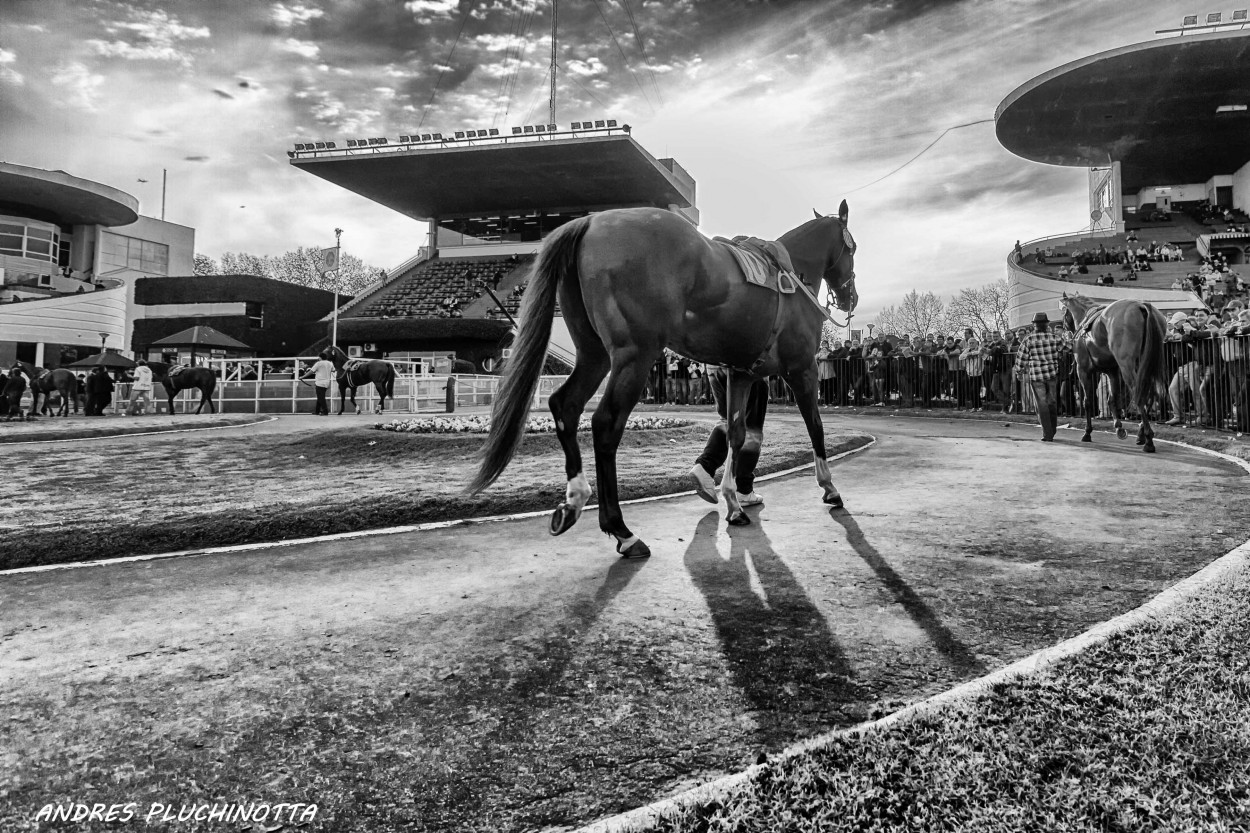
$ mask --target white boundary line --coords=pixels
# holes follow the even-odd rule
[[[278,416],[272,416],[265,419],[232,425],[228,425],[180,428],[158,431],[132,432],[99,435],[90,437],[69,437],[61,439],[52,439],[17,441],[0,443],[0,449],[10,446],[53,443],[58,442],[75,442],[113,439],[125,437],[147,436],[239,428],[265,424],[277,420]]]
[[[1141,606],[1093,627],[1076,636],[1034,653],[985,676],[967,682],[879,719],[832,731],[790,746],[767,763],[754,765],[743,771],[711,781],[675,796],[579,828],[575,833],[625,833],[648,830],[663,817],[682,808],[714,799],[724,801],[736,789],[747,786],[763,767],[779,761],[804,755],[827,746],[838,739],[880,730],[978,699],[996,685],[1034,674],[1105,641],[1114,635],[1161,616],[1222,578],[1250,568],[1250,541],[1247,541],[1187,578],[1164,590]],[[1176,441],[1156,439],[1156,442],[1171,444],[1218,457],[1234,464],[1250,474],[1250,463],[1234,456]]]
[[[546,509],[512,514],[440,521],[378,529],[355,531],[279,541],[243,544],[61,564],[46,565],[0,570],[0,579],[5,576],[178,558],[185,558],[217,554],[226,554],[353,539],[519,520],[549,515],[552,510]],[[631,505],[696,495],[694,489],[621,501],[621,505]],[[794,474],[814,467],[814,462],[756,477],[757,482],[766,481]],[[869,438],[867,443],[828,458],[828,462],[833,462],[863,451],[875,445],[877,441],[871,434],[860,434]],[[584,511],[598,508],[596,503],[585,507]]]

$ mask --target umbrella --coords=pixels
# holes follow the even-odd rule
[[[67,365],[68,368],[80,368],[103,367],[109,369],[129,369],[136,366],[136,362],[118,353],[110,352],[103,352]]]

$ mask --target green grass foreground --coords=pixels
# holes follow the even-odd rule
[[[1000,831],[1229,831],[1250,829],[1250,631],[1250,572],[1214,584],[1164,618],[1132,629],[1037,676],[995,686],[990,693],[967,704],[880,730],[837,739],[825,749],[762,767],[749,784],[726,799],[688,807],[655,824],[654,831]]]

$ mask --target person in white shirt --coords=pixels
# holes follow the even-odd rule
[[[133,381],[127,410],[127,414],[131,416],[143,413],[151,401],[151,395],[153,388],[153,374],[146,361],[140,360],[137,365],[131,372]],[[142,397],[142,405],[137,408],[137,402]]]
[[[319,355],[319,359],[303,378],[306,379],[310,376],[314,377],[314,384],[316,391],[317,401],[315,411],[315,415],[329,415],[327,396],[335,371],[335,366],[328,358],[328,353],[324,352]]]

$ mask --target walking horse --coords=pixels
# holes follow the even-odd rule
[[[202,395],[194,414],[199,414],[206,403],[212,413],[217,413],[212,399],[217,383],[217,376],[213,369],[208,367],[184,365],[175,365],[171,366],[161,362],[149,362],[148,365],[153,371],[154,380],[162,384],[167,394],[169,414],[174,415],[174,402],[176,394],[184,390],[198,389]]]
[[[1130,299],[1122,299],[1106,304],[1078,294],[1071,296],[1064,293],[1061,299],[1065,326],[1074,333],[1075,368],[1082,386],[1086,428],[1081,442],[1091,442],[1099,376],[1105,373],[1110,379],[1115,420],[1113,426],[1119,439],[1126,439],[1127,433],[1123,426],[1123,386],[1127,385],[1140,418],[1137,442],[1148,453],[1155,453],[1154,434],[1149,421],[1149,410],[1156,400],[1163,402],[1166,396],[1167,380],[1163,351],[1166,324],[1163,314],[1149,303]]]
[[[77,397],[79,382],[72,370],[61,368],[50,370],[24,362],[19,362],[14,365],[28,378],[32,399],[30,414],[35,415],[41,413],[39,402],[40,394],[44,396],[42,412],[46,414],[49,409],[50,396],[54,393],[58,394],[61,401],[54,415],[67,417],[72,403],[74,413],[78,414],[78,404]]]
[[[849,210],[844,200],[836,217],[819,215],[779,239],[803,285],[787,295],[747,283],[729,246],[707,239],[677,213],[653,208],[612,209],[568,222],[548,237],[529,277],[520,327],[493,409],[492,427],[481,453],[480,467],[468,490],[475,493],[497,480],[520,444],[547,350],[557,298],[577,353],[573,373],[549,399],[559,441],[566,455],[567,497],[551,516],[550,532],[557,536],[575,524],[590,496],[576,434],[580,415],[606,374],[609,381],[592,419],[600,529],[616,539],[616,550],[627,558],[649,556],[650,548],[625,525],[619,503],[616,456],[627,418],[641,396],[651,368],[666,346],[696,362],[727,367],[726,406],[730,455],[721,485],[730,523],[745,522],[736,487],[746,430],[743,417],[753,381],[780,374],[792,389],[812,442],[816,477],[828,504],[841,507],[841,498],[831,479],[817,403],[818,376],[815,358],[826,313],[810,294],[825,279],[840,309],[851,313],[858,301],[854,280],[855,243],[847,228]]]
[[[345,400],[349,391],[351,401],[356,413],[360,414],[360,408],[355,399],[355,392],[358,387],[374,384],[379,400],[374,413],[383,413],[386,398],[394,399],[394,384],[397,373],[392,363],[382,360],[349,360],[348,356],[337,346],[332,346],[329,351],[331,360],[335,367],[340,396],[340,416],[344,412]]]

